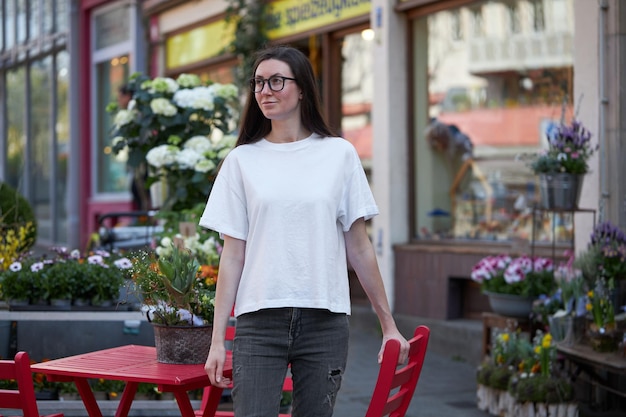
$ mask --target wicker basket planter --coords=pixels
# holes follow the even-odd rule
[[[200,364],[205,363],[210,348],[212,331],[212,326],[169,326],[153,323],[156,350],[158,362],[172,364]]]

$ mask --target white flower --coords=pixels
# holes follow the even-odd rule
[[[135,112],[130,110],[126,110],[122,109],[117,112],[114,118],[113,122],[116,128],[119,128],[133,121],[135,116]]]
[[[161,240],[160,245],[164,247],[171,248],[173,244],[172,239],[168,237],[165,237]]]
[[[149,85],[149,92],[153,94],[156,92],[167,93],[172,94],[179,90],[179,86],[177,82],[171,78],[165,77],[156,77]],[[144,88],[144,85],[141,86]]]
[[[135,109],[136,107],[136,101],[135,99],[131,99],[128,103],[127,106],[127,110],[131,111]]]
[[[32,264],[30,269],[31,269],[32,272],[37,272],[43,269],[44,267],[44,263],[42,262],[37,262],[33,264]]]
[[[103,256],[99,255],[92,255],[88,257],[87,260],[89,264],[96,264],[101,266],[108,267],[104,262],[104,260]]]
[[[175,106],[171,104],[169,100],[164,98],[158,98],[151,100],[150,105],[151,109],[155,114],[159,114],[170,117],[176,115],[178,110]]]
[[[17,262],[13,262],[9,267],[10,270],[14,272],[18,272],[21,271],[22,267],[22,265],[20,262],[16,261]]]
[[[192,89],[183,89],[176,92],[173,97],[173,101],[179,106],[185,108],[189,108],[200,109],[209,111],[214,109],[214,95],[212,90],[208,87],[196,87]]]
[[[81,256],[80,251],[77,249],[75,249],[71,251],[70,256],[73,259],[79,259]]]
[[[181,74],[176,80],[179,85],[184,88],[191,88],[195,87],[199,85],[201,81],[199,77],[195,74]]]
[[[205,136],[193,136],[184,143],[183,147],[186,149],[191,149],[203,155],[207,152],[213,149],[213,145],[211,141]]]
[[[196,163],[203,159],[202,155],[194,150],[195,149],[184,149],[177,153],[176,157],[176,161],[181,169],[192,169],[195,167]]]
[[[221,97],[225,99],[232,99],[237,98],[238,91],[236,86],[232,84],[228,84],[222,85],[224,84],[215,83],[210,86],[213,87],[216,96]]]
[[[217,165],[212,161],[208,159],[202,159],[197,162],[193,168],[195,171],[203,173],[209,172],[215,169]]]
[[[133,265],[131,261],[127,258],[121,258],[114,261],[114,265],[120,269],[128,269],[132,268]]]
[[[150,150],[146,155],[146,159],[149,164],[154,167],[160,168],[171,165],[175,163],[177,159],[177,155],[179,152],[179,148],[173,145],[168,145],[164,144],[156,147]]]

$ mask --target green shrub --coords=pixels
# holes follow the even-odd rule
[[[17,233],[20,227],[30,222],[33,226],[22,243],[18,251],[23,252],[28,250],[35,244],[37,233],[37,223],[31,205],[19,192],[9,185],[0,181],[0,234],[5,235],[9,230],[13,230]]]

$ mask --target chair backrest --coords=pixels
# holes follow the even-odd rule
[[[404,417],[416,388],[426,354],[430,331],[427,326],[417,326],[413,338],[409,339],[410,347],[407,365],[398,366],[398,361],[400,350],[400,342],[396,340],[390,340],[386,343],[377,381],[367,413],[365,417],[380,417],[389,415],[391,417]]]
[[[21,410],[24,417],[39,417],[39,413],[33,383],[33,375],[30,366],[30,359],[27,353],[22,351],[17,353],[14,360],[0,360],[0,380],[16,381],[17,385],[17,389],[0,389],[0,409],[12,409]],[[53,414],[57,417],[63,417],[63,414]]]

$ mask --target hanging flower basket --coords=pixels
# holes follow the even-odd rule
[[[565,173],[554,173],[552,174],[540,174],[540,192],[542,208],[547,209],[574,210],[578,208],[584,175]]]

